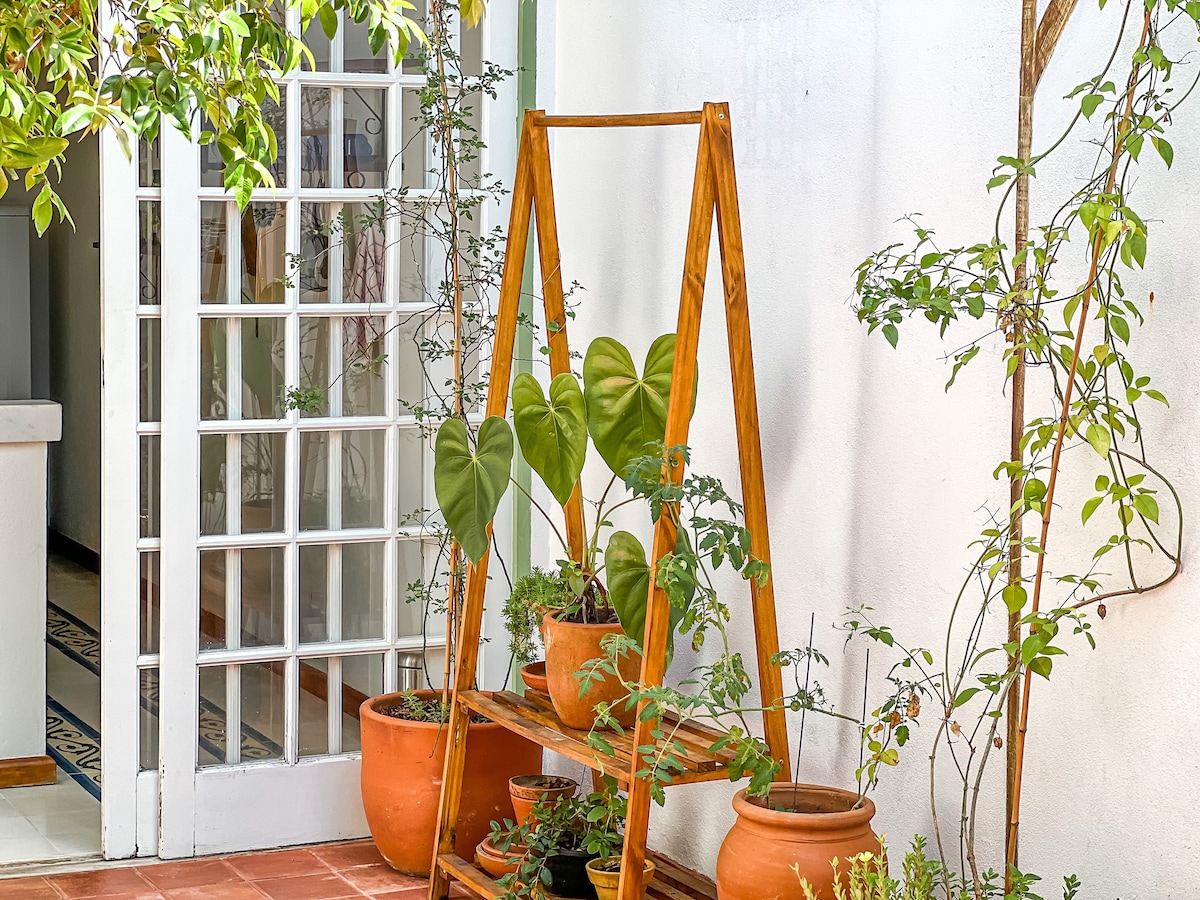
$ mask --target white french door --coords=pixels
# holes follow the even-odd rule
[[[428,580],[437,550],[411,513],[433,505],[429,443],[407,409],[423,401],[427,385],[416,355],[419,342],[441,323],[429,317],[430,295],[444,267],[436,249],[372,209],[385,189],[409,188],[406,203],[427,202],[433,146],[418,122],[421,72],[371,54],[364,29],[345,21],[333,42],[310,28],[316,66],[281,82],[281,102],[265,110],[281,140],[275,190],[259,190],[243,212],[222,189],[219,161],[169,127],[129,165],[112,139],[104,143],[105,462],[104,609],[103,721],[105,848],[107,857],[152,853],[178,857],[366,835],[359,793],[358,703],[401,684],[401,671],[422,660],[438,681],[442,670],[441,621],[408,599],[411,584]],[[508,173],[515,157],[515,84],[481,109],[487,172]],[[492,3],[482,31],[463,38],[461,51],[516,68],[516,0]],[[508,655],[500,647],[484,653],[484,680],[503,679]],[[305,409],[290,409],[283,393],[294,386],[319,388]],[[480,228],[504,221],[504,209],[490,208]]]

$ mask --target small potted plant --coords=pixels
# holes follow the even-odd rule
[[[619,793],[614,779],[605,776],[601,788],[583,797],[565,796],[536,803],[526,824],[521,825],[509,820],[494,824],[489,839],[498,852],[519,858],[515,870],[497,880],[504,900],[540,897],[545,893],[568,898],[596,898],[587,866],[592,860],[620,858],[627,799]]]
[[[526,774],[511,778],[509,782],[509,791],[517,826],[529,824],[533,807],[539,803],[551,803],[562,797],[573,796],[578,787],[578,782],[568,777],[550,774]]]
[[[540,659],[538,639],[544,643],[543,620],[550,611],[563,609],[569,602],[568,589],[563,579],[557,574],[536,567],[516,581],[503,609],[504,626],[509,636],[509,648],[515,662],[520,668],[521,677],[526,687],[543,694],[547,693],[545,662]]]

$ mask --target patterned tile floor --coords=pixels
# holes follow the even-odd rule
[[[0,900],[82,900],[87,897],[120,900],[203,900],[220,897],[226,900],[332,900],[367,897],[377,900],[417,900],[426,896],[427,880],[398,874],[387,866],[370,841],[354,841],[293,849],[173,862],[149,862],[136,865],[5,879],[0,869]],[[451,897],[470,896],[458,885],[453,886]]]

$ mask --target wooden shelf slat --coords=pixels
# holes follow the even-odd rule
[[[455,854],[439,854],[437,860],[438,868],[473,892],[476,896],[490,900],[502,897],[504,892],[497,887],[496,881],[480,869]]]

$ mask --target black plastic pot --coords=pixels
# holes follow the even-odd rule
[[[586,871],[586,863],[596,856],[581,850],[571,850],[566,849],[557,851],[546,858],[546,866],[552,877],[550,891],[560,897],[581,900],[596,900],[597,895]]]

